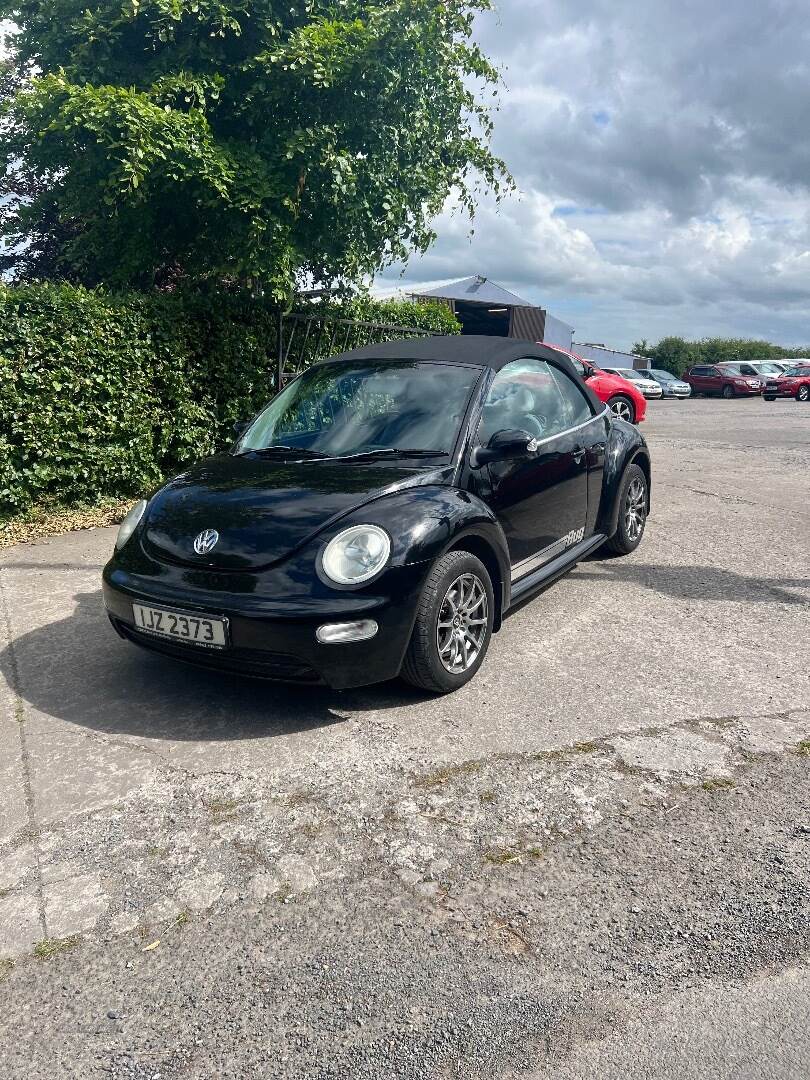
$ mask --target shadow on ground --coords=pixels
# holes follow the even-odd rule
[[[601,554],[583,563],[577,572],[577,578],[604,580],[604,573],[589,573],[585,567],[595,563],[603,567],[605,572],[621,581],[648,587],[654,591],[678,599],[713,602],[717,601],[766,602],[805,606],[810,606],[810,600],[787,590],[810,588],[810,578],[761,578],[707,565],[667,566],[640,563]]]
[[[426,696],[398,681],[353,691],[334,691],[327,688],[292,686],[206,670],[152,654],[118,638],[107,620],[100,591],[76,595],[77,606],[71,616],[21,635],[0,653],[0,670],[26,703],[47,715],[110,734],[123,734],[170,740],[239,740],[295,733],[342,722],[348,712],[393,708],[424,701]]]

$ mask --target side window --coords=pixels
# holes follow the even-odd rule
[[[533,359],[512,361],[501,369],[493,380],[484,408],[479,434],[479,442],[485,445],[496,432],[507,429],[522,430],[539,439],[548,438],[590,418],[591,410],[586,398],[571,380],[546,362]]]
[[[561,424],[557,430],[561,431],[587,422],[593,415],[593,411],[589,402],[579,387],[565,372],[552,366],[550,370],[559,392],[562,403],[562,409],[559,416]]]

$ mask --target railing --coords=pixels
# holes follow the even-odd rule
[[[420,328],[338,318],[323,314],[284,313],[279,311],[277,318],[275,386],[279,389],[311,364],[321,359],[367,345],[396,339],[437,336],[437,332]]]

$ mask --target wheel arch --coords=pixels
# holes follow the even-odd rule
[[[488,571],[492,583],[495,599],[493,618],[493,632],[497,632],[502,624],[503,612],[508,602],[509,579],[504,580],[504,569],[493,545],[482,535],[475,533],[469,533],[454,540],[443,554],[455,551],[466,551],[480,559]]]
[[[595,530],[609,537],[615,533],[618,524],[619,506],[619,496],[622,482],[627,469],[631,464],[636,464],[643,470],[648,486],[648,513],[650,508],[651,474],[651,461],[646,442],[635,428],[629,429],[628,425],[612,424],[608,439],[608,449],[599,509]]]

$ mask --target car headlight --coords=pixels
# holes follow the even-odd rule
[[[132,507],[120,524],[115,544],[115,550],[121,550],[127,542],[137,527],[146,509],[147,505],[146,500],[140,500]]]
[[[323,571],[329,579],[340,585],[355,585],[369,580],[382,570],[389,558],[391,546],[390,537],[382,528],[374,525],[358,525],[346,529],[331,540],[324,550],[321,561]]]

